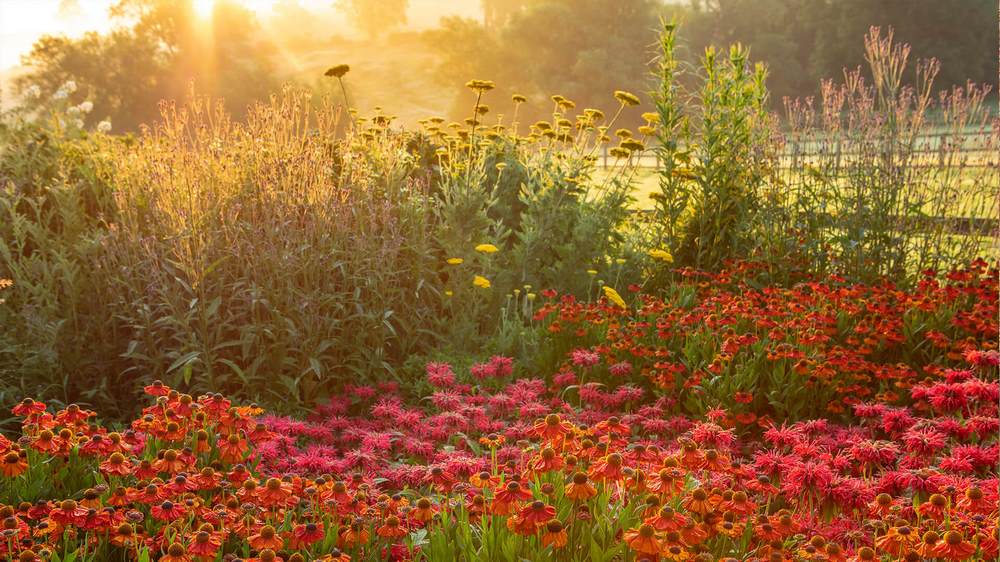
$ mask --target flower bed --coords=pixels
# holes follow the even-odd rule
[[[234,405],[218,394],[193,398],[158,384],[145,388],[155,400],[129,428],[115,432],[96,424],[96,414],[73,405],[52,415],[41,403],[25,399],[13,412],[23,418],[23,435],[17,442],[3,441],[3,554],[15,560],[161,560],[167,562],[214,560],[538,560],[988,560],[997,558],[998,353],[968,352],[968,368],[942,370],[940,380],[913,385],[908,408],[877,401],[854,404],[857,423],[843,426],[823,419],[768,426],[731,426],[729,413],[718,409],[699,419],[663,413],[664,398],[628,411],[636,395],[618,405],[573,407],[560,396],[563,390],[536,379],[513,380],[492,392],[462,382],[446,364],[429,364],[427,381],[439,389],[418,406],[409,405],[391,388],[357,387],[304,421],[264,416],[258,407]],[[500,376],[513,370],[509,361],[499,358],[476,369]]]
[[[579,386],[582,403],[618,405],[624,396],[613,390],[623,384],[646,388],[667,399],[677,411],[699,416],[716,407],[725,407],[737,424],[815,417],[844,417],[856,402],[875,400],[898,405],[909,404],[909,389],[927,378],[940,379],[944,369],[960,366],[967,351],[997,348],[998,320],[998,271],[979,261],[939,278],[929,271],[914,289],[904,290],[887,283],[873,285],[853,284],[836,277],[800,283],[790,288],[762,286],[755,282],[755,263],[742,263],[715,276],[689,270],[664,298],[646,295],[635,285],[628,305],[616,291],[610,298],[588,303],[547,291],[547,299],[532,316],[550,335],[540,355],[547,357],[545,368],[555,372],[553,379],[561,386]]]

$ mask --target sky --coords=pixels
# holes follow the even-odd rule
[[[108,8],[115,0],[0,0],[0,70],[7,70],[18,65],[22,55],[30,51],[32,44],[44,34],[62,34],[75,37],[89,31],[107,32],[112,25],[107,16]],[[410,0],[408,16],[410,28],[421,29],[435,26],[442,15],[460,15],[468,17],[478,17],[481,13],[480,0]],[[297,2],[306,9],[327,13],[343,20],[342,16],[333,8],[334,0],[238,0],[246,7],[257,12],[262,19],[266,18],[274,4],[280,1]],[[193,0],[204,5],[210,5],[213,0]]]

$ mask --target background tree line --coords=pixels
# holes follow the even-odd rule
[[[815,95],[822,78],[839,78],[844,69],[864,65],[862,38],[870,25],[894,28],[898,40],[911,44],[913,58],[937,57],[941,62],[940,86],[996,82],[997,11],[993,0],[692,0],[686,3],[649,0],[481,0],[482,18],[444,17],[438,28],[420,33],[405,29],[408,0],[337,0],[334,4],[363,34],[364,39],[351,39],[324,32],[322,25],[306,25],[310,12],[293,0],[277,4],[269,32],[264,34],[261,19],[232,0],[217,0],[212,19],[197,19],[190,0],[120,0],[108,14],[122,24],[110,34],[91,33],[79,38],[44,36],[24,58],[26,70],[12,85],[22,97],[36,85],[46,98],[69,79],[78,83],[77,97],[94,101],[89,120],[111,119],[116,131],[132,130],[156,118],[158,99],[182,99],[193,82],[199,93],[224,98],[229,110],[240,117],[252,101],[263,98],[287,81],[316,85],[314,68],[294,68],[286,60],[290,53],[313,60],[316,68],[352,60],[326,60],[325,50],[351,44],[357,51],[390,59],[396,50],[412,50],[415,42],[423,48],[433,68],[412,68],[409,75],[387,86],[384,76],[351,75],[361,94],[354,102],[378,103],[387,108],[420,92],[429,100],[422,105],[455,118],[465,116],[469,105],[460,86],[469,78],[488,78],[499,84],[490,101],[497,112],[508,111],[509,94],[522,93],[531,99],[526,120],[549,112],[548,96],[562,94],[582,107],[606,109],[615,105],[609,94],[618,89],[641,93],[649,89],[649,61],[661,18],[678,18],[683,57],[694,61],[706,46],[739,42],[750,47],[752,59],[768,63],[771,103],[780,106],[781,98]]]

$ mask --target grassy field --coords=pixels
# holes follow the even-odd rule
[[[949,206],[954,212],[947,216],[988,219],[997,219],[999,201],[994,194],[1000,192],[1000,177],[995,171],[985,176],[982,169],[966,169],[963,173],[962,185],[960,189],[953,186],[952,190],[961,192],[959,200],[949,199]],[[649,197],[659,191],[659,177],[655,168],[643,167],[637,170],[634,177],[634,184],[632,208],[640,211],[654,208],[654,201]],[[782,180],[793,185],[804,177],[804,173],[785,170],[782,174]],[[597,181],[602,181],[610,173],[605,169],[599,169],[596,177]],[[935,214],[933,209],[927,208],[925,212]]]

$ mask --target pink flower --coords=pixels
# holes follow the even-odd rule
[[[633,369],[632,364],[627,361],[622,361],[614,364],[609,367],[609,371],[611,375],[619,377],[627,376],[632,373]]]
[[[967,362],[975,366],[982,367],[995,367],[1000,366],[1000,352],[993,350],[987,351],[975,350],[966,351],[965,359]]]
[[[494,370],[496,377],[503,377],[510,376],[513,371],[513,358],[502,356],[492,356],[490,362]]]
[[[425,369],[428,381],[431,385],[440,388],[452,387],[455,383],[455,376],[450,364],[446,363],[441,363],[431,362],[426,365]]]
[[[600,361],[600,355],[593,351],[584,349],[576,349],[571,352],[571,360],[574,365],[580,367],[591,367],[597,365]]]
[[[557,388],[563,388],[577,384],[576,374],[572,371],[565,370],[558,373],[553,376],[553,385]]]

